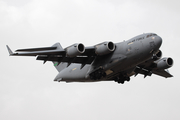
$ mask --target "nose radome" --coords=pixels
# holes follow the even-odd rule
[[[160,47],[162,43],[162,38],[159,36],[158,35],[155,41],[158,48],[159,47]]]

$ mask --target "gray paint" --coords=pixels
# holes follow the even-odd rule
[[[11,56],[25,56],[25,55],[29,56],[34,55],[39,57],[48,56],[40,60],[44,60],[44,64],[47,61],[53,61],[54,65],[59,72],[57,76],[55,77],[54,81],[79,82],[90,82],[113,80],[119,83],[124,83],[124,81],[129,81],[131,76],[135,74],[135,75],[140,74],[144,74],[145,77],[150,76],[154,73],[164,77],[173,77],[168,72],[164,70],[172,66],[173,65],[168,65],[168,58],[163,58],[159,60],[154,60],[153,57],[157,54],[162,43],[162,38],[154,33],[145,33],[147,34],[142,34],[132,38],[126,41],[115,44],[111,42],[104,42],[97,45],[85,48],[82,44],[84,51],[80,54],[78,54],[69,56],[69,53],[65,50],[70,48],[77,49],[78,43],[64,49],[62,47],[59,43],[54,44],[51,49],[57,48],[54,50],[48,50],[52,47],[38,48],[24,49],[16,50],[22,53],[13,53],[7,45],[7,48]],[[94,59],[91,64],[87,64],[88,59],[92,57],[92,55]],[[112,48],[108,48],[108,43],[114,44]],[[80,63],[74,59],[82,58]],[[25,54],[24,51],[28,51]],[[173,62],[172,58],[171,60],[172,64]]]
[[[110,119],[117,120],[121,119],[128,120],[136,119],[141,120],[171,119],[176,120],[180,120],[180,102],[179,86],[180,82],[179,70],[180,62],[179,50],[180,26],[180,9],[178,0],[167,1],[161,0],[153,0],[149,1],[139,0],[134,1],[130,0],[99,0],[95,1],[91,0],[83,1],[75,0],[71,1],[45,0],[44,2],[28,0],[1,0],[0,9],[1,20],[0,21],[1,26],[0,39],[1,42],[0,46],[2,56],[0,66],[1,73],[0,90],[0,119],[5,120],[10,120],[14,119],[23,120],[42,119],[47,120],[52,119],[57,120],[61,119],[68,120],[76,119],[83,120],[94,120],[99,119],[108,120]],[[161,77],[154,75],[145,79],[140,75],[132,78],[131,82],[122,85],[114,82],[84,83],[74,83],[70,84],[53,82],[53,78],[58,74],[51,62],[47,62],[44,66],[41,61],[35,61],[35,57],[9,57],[5,45],[8,44],[13,51],[18,48],[31,47],[40,47],[49,46],[59,41],[64,47],[77,42],[82,43],[86,46],[90,45],[94,45],[105,40],[108,41],[118,42],[129,39],[129,37],[145,32],[152,32],[152,31],[159,34],[163,39],[163,44],[161,47],[163,57],[170,56],[175,60],[174,66],[169,71],[175,76],[170,79],[165,79]]]

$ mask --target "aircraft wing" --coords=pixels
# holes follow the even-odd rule
[[[6,45],[9,52],[10,56],[30,56],[45,55],[63,55],[67,52],[66,51],[62,49],[63,50],[57,50],[56,51],[57,47],[48,47],[36,48],[20,49],[16,50],[16,53],[13,53],[11,49],[10,49],[8,45]],[[84,55],[88,55],[86,56],[91,55],[95,55],[95,47],[91,46],[93,47],[87,47],[86,46],[85,51],[82,55],[81,53],[82,57]]]
[[[46,61],[51,61],[60,63],[61,62],[76,63],[87,64],[91,64],[93,60],[94,60],[96,55],[95,52],[95,47],[91,46],[93,47],[85,47],[85,52],[77,56],[73,57],[68,57],[66,54],[66,50],[62,49],[57,49],[57,47],[56,46],[48,47],[36,48],[20,49],[16,50],[16,51],[14,54],[12,51],[7,44],[7,48],[9,52],[10,57],[11,56],[37,56],[36,60],[43,60],[45,64]]]
[[[166,70],[153,70],[152,72],[157,75],[167,78],[169,77],[173,77],[174,76],[170,74],[168,70],[169,69],[164,69]]]
[[[166,60],[164,59],[171,59],[169,58],[163,58],[159,60],[157,60],[155,61],[151,59],[142,63],[135,67],[137,68],[134,70],[136,76],[138,74],[142,74],[145,76],[143,77],[150,76],[153,74],[154,74],[167,78],[172,77],[174,76],[170,74],[167,68],[158,68],[158,63],[161,61],[163,61],[165,63],[164,61]],[[165,64],[163,65],[165,66]],[[170,65],[169,67],[171,67]]]

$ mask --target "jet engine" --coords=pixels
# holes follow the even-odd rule
[[[163,58],[159,60],[156,64],[156,69],[166,69],[172,67],[173,63],[173,59],[171,58]]]
[[[71,47],[66,48],[66,55],[70,57],[74,57],[83,53],[84,53],[85,49],[84,45],[80,43],[77,43],[70,46]]]
[[[158,60],[162,57],[162,53],[160,49],[156,54],[153,55],[153,60],[156,61],[154,60]]]
[[[112,42],[106,42],[99,44],[95,46],[95,52],[96,54],[102,56],[100,55],[104,55],[112,52],[115,50],[115,44]]]

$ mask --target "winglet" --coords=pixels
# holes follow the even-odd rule
[[[13,55],[13,53],[11,49],[10,49],[8,45],[6,45],[7,49],[8,49],[9,55]]]

